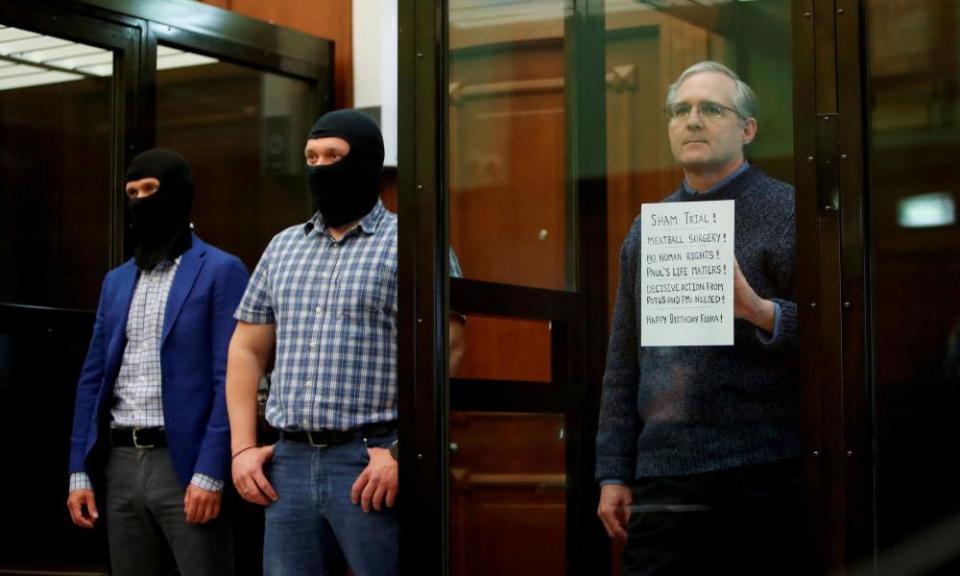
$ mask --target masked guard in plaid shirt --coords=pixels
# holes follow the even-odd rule
[[[264,573],[268,576],[341,574],[347,565],[355,576],[398,574],[398,530],[394,504],[398,493],[397,430],[397,216],[386,210],[379,197],[384,151],[381,133],[373,120],[354,110],[338,110],[322,116],[310,132],[305,149],[310,191],[317,211],[309,221],[281,232],[267,246],[235,315],[239,323],[230,345],[227,393],[232,432],[233,480],[243,498],[266,507]],[[274,365],[265,417],[281,436],[275,446],[256,446],[257,383],[273,357]],[[451,363],[454,367],[462,353],[462,319],[451,318]],[[459,276],[459,267],[451,252],[451,275]]]

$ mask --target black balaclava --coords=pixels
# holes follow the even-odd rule
[[[323,166],[308,166],[308,182],[314,209],[321,213],[325,225],[336,227],[361,219],[375,206],[380,194],[380,180],[384,157],[384,146],[380,130],[370,117],[353,109],[345,109],[330,112],[319,118],[308,135],[308,140],[327,137],[340,137],[350,145],[349,153],[334,164]]]
[[[190,167],[181,155],[171,150],[156,148],[142,153],[133,159],[125,175],[125,183],[151,177],[159,181],[159,188],[155,193],[145,198],[127,200],[138,239],[134,255],[137,266],[145,270],[151,270],[162,260],[172,260],[191,247],[192,241],[190,218],[193,195],[193,181]]]

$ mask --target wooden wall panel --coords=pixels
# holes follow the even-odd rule
[[[551,377],[550,329],[548,322],[469,316],[465,328],[467,349],[456,376],[463,378],[549,382]]]
[[[493,575],[503,576],[558,575],[565,573],[566,496],[564,422],[560,415],[506,414],[485,414],[457,412],[450,415],[450,432],[453,445],[451,456],[451,572],[454,576]]]
[[[451,55],[450,157],[450,236],[467,278],[538,287],[565,289],[566,273],[566,223],[564,63],[562,39],[504,38],[501,34],[493,44],[473,43]],[[451,441],[457,446],[451,457],[451,572],[456,575],[488,574],[515,575],[565,573],[565,458],[561,416],[550,415],[452,413],[450,425]],[[469,317],[466,327],[467,349],[458,377],[544,381],[550,380],[550,331],[547,323],[512,319]],[[450,42],[457,46],[462,34],[454,31]],[[544,394],[557,393],[545,384]],[[467,30],[479,39],[477,29]]]
[[[566,199],[565,181],[563,47],[560,41],[472,50],[464,55],[453,53],[451,60],[450,152],[450,236],[468,278],[528,286],[559,289],[565,288]]]
[[[353,106],[352,0],[325,0],[317,2],[305,2],[301,0],[201,0],[205,3],[229,10],[254,18],[335,41],[335,63],[334,108],[340,108]]]
[[[563,44],[557,39],[467,48],[451,56],[450,156],[450,237],[466,278],[537,287],[564,289],[566,284],[566,227],[564,121]],[[467,351],[458,376],[465,378],[507,379],[548,381],[550,377],[550,335],[546,323],[471,318],[466,325]]]

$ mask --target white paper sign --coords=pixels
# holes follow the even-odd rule
[[[710,346],[734,344],[733,289],[734,267],[734,200],[656,203],[642,204],[641,294],[643,299],[638,309],[641,326],[641,346]]]

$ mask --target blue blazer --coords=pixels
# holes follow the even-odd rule
[[[160,349],[162,377],[162,399],[165,432],[174,467],[181,484],[186,487],[195,472],[226,481],[230,460],[230,437],[225,398],[225,381],[228,346],[235,327],[234,312],[246,287],[248,276],[245,266],[238,258],[205,243],[194,234],[191,248],[183,253],[166,304]],[[114,397],[113,391],[125,348],[128,312],[139,275],[137,266],[130,260],[107,274],[103,283],[91,341],[77,388],[69,468],[69,472],[87,472],[88,459],[98,443],[110,442],[107,434]]]

